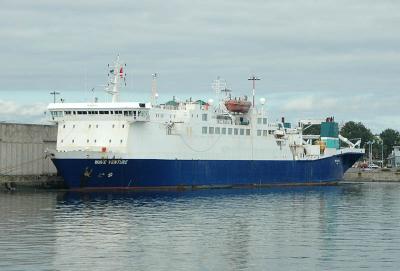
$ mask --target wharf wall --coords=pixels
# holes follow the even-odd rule
[[[399,169],[377,169],[367,170],[351,168],[344,175],[344,181],[355,182],[400,182],[400,173]]]
[[[56,179],[59,183],[61,178],[57,176],[57,171],[51,160],[46,154],[46,149],[55,149],[56,145],[57,131],[57,127],[53,125],[25,124],[6,123],[0,123],[0,187],[3,188],[9,186],[46,186]]]

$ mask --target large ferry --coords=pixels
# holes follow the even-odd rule
[[[360,147],[360,141],[354,143],[339,134],[338,124],[331,118],[320,120],[301,120],[294,128],[283,119],[274,123],[267,117],[264,97],[255,105],[255,76],[249,78],[253,83],[252,101],[246,97],[233,97],[231,92],[218,78],[213,85],[217,98],[206,101],[188,99],[184,101],[172,100],[163,104],[158,103],[157,76],[153,75],[151,98],[149,102],[119,102],[119,94],[126,75],[124,70],[126,65],[120,62],[119,58],[109,67],[110,79],[106,90],[111,96],[111,102],[98,102],[96,98],[93,102],[79,103],[53,103],[48,106],[52,121],[58,124],[58,133],[56,149],[49,152],[58,171],[63,177],[67,186],[72,189],[129,188],[135,189],[146,188],[187,188],[284,185],[311,184],[330,184],[341,180],[345,171],[349,168],[365,153]],[[316,135],[306,135],[302,134],[312,125],[321,125],[321,133]],[[340,142],[344,142],[347,147],[341,148]]]

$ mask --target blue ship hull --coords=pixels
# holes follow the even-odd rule
[[[237,186],[257,186],[299,184],[322,184],[335,182],[341,180],[345,171],[353,165],[363,154],[357,153],[347,153],[317,160],[278,161],[272,160],[265,161],[233,160],[170,160],[148,159],[130,159],[126,160],[110,159],[52,159],[59,172],[64,178],[66,184],[70,189],[91,188],[163,188],[186,187],[214,187]]]

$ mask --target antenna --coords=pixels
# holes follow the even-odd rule
[[[217,79],[214,80],[212,84],[212,87],[216,94],[219,95],[221,92],[221,90],[226,89],[226,81],[222,80],[219,75],[217,78]]]
[[[108,65],[109,71],[109,75],[113,76],[113,78],[108,80],[109,81],[106,88],[105,87],[105,91],[112,95],[112,102],[118,102],[119,100],[119,95],[120,91],[119,90],[121,86],[120,79],[124,79],[126,86],[125,76],[126,78],[126,73],[124,73],[124,67],[126,67],[126,64],[120,62],[119,59],[119,55],[118,53],[116,60],[115,60],[113,65]]]
[[[54,99],[53,103],[56,103],[56,95],[60,95],[60,92],[54,91],[49,93],[52,95],[53,95],[53,101]]]
[[[157,83],[158,73],[153,73],[152,76],[152,93],[151,97],[152,105],[156,105],[157,103],[158,94],[157,89]]]
[[[248,78],[249,81],[253,81],[252,86],[253,84],[252,94],[253,98],[252,96],[253,100],[252,98],[253,102],[252,100],[253,106],[254,109],[255,105],[255,81],[261,80],[258,78],[253,74],[252,77]]]

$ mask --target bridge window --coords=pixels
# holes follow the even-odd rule
[[[52,117],[62,117],[63,115],[63,111],[52,111],[51,113]]]

